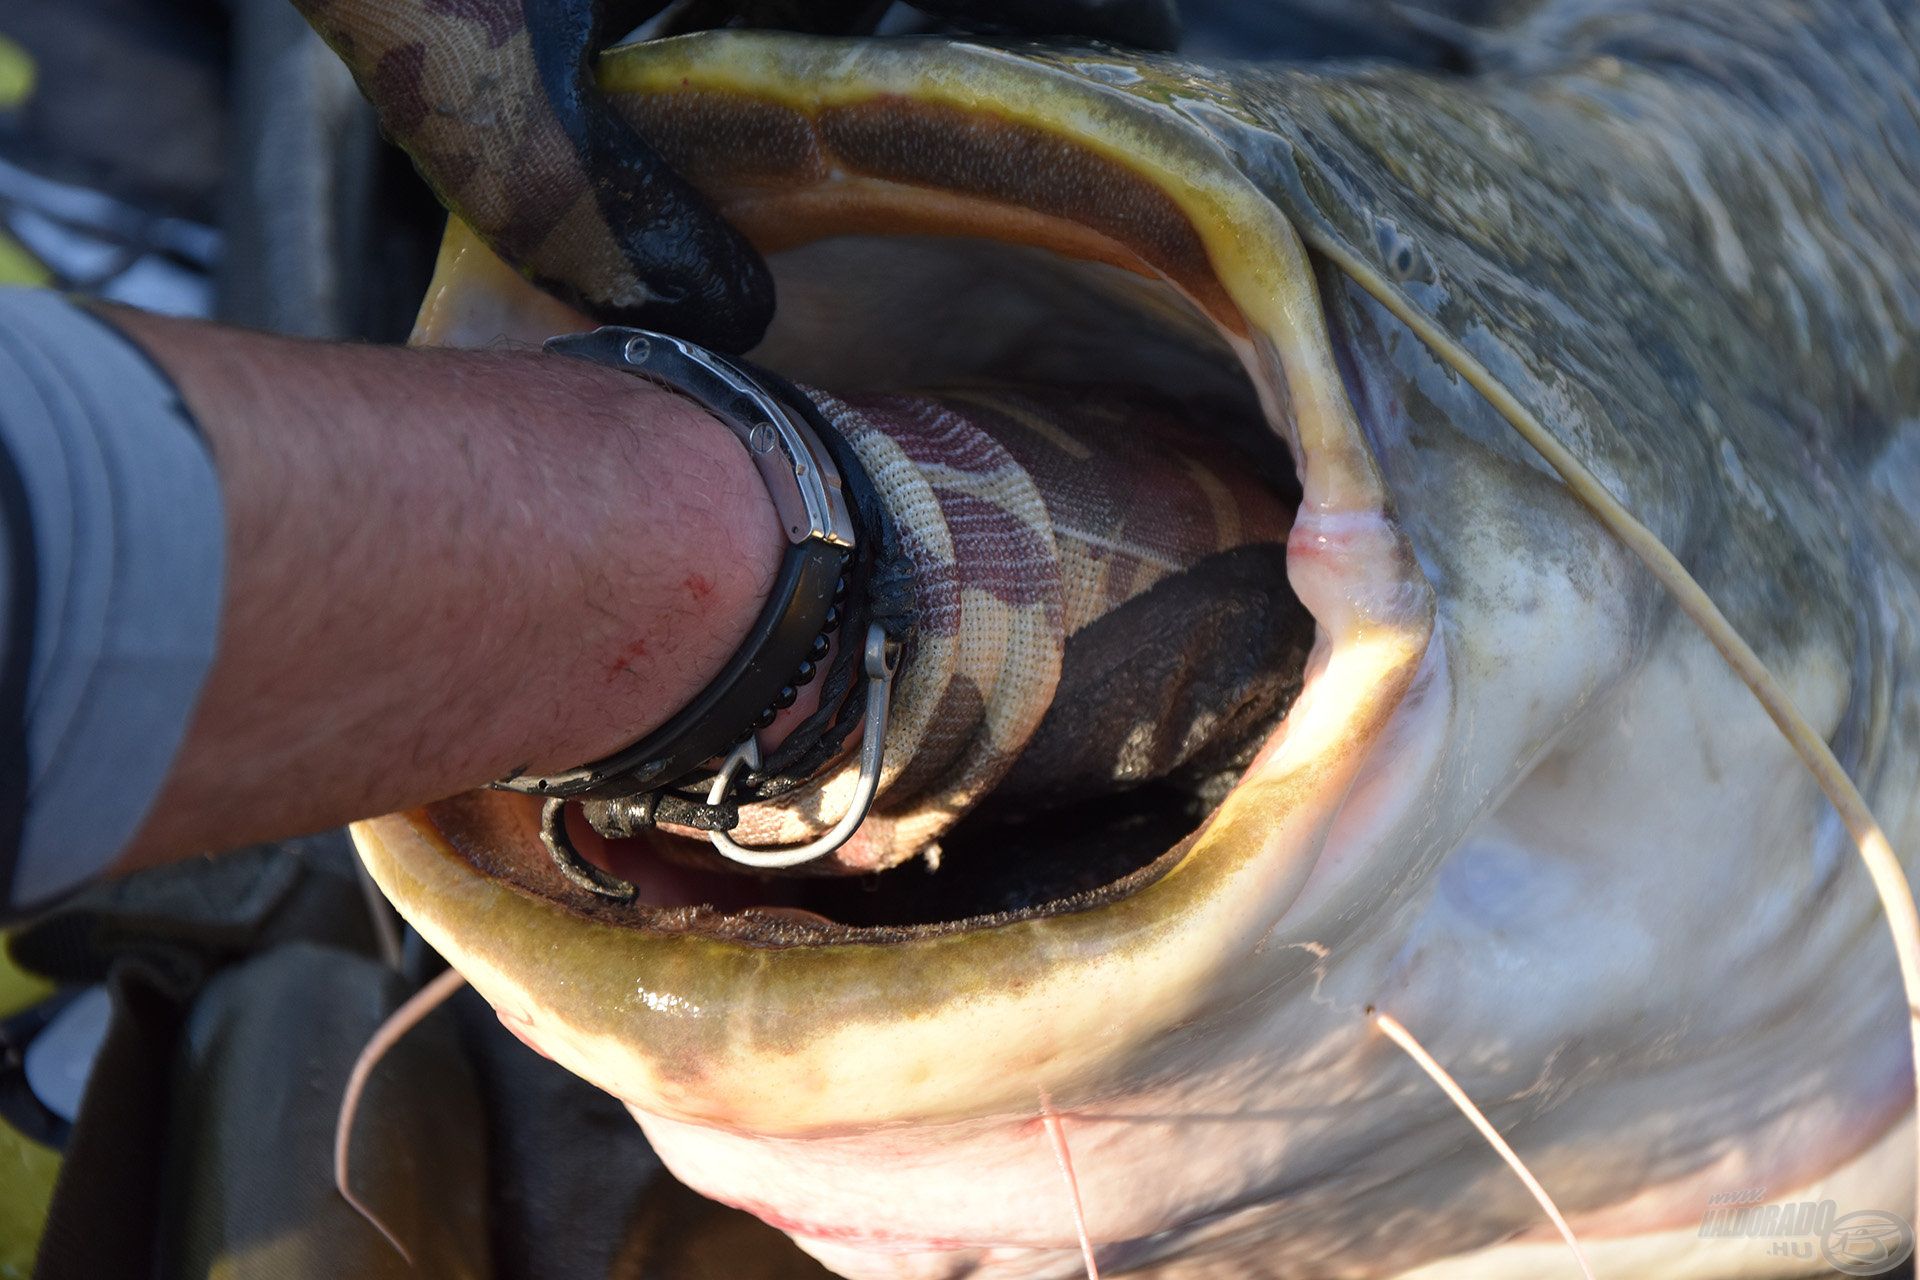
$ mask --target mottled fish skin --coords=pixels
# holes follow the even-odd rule
[[[1920,249],[1920,18],[1910,8],[1860,0],[1766,5],[1737,0],[1674,0],[1670,3],[1576,3],[1545,6],[1502,36],[1503,67],[1464,79],[1388,67],[1341,72],[1027,54],[1147,99],[1217,139],[1313,244],[1370,267],[1405,303],[1431,318],[1533,409],[1685,560],[1763,655],[1815,637],[1850,648],[1859,610],[1911,513],[1862,505],[1863,480],[1910,446],[1920,402]]]

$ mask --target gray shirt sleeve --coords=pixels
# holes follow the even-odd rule
[[[104,322],[47,291],[0,288],[0,474],[0,601],[0,616],[14,623],[0,631],[0,691],[12,689],[17,710],[0,709],[1,754],[25,755],[13,769],[0,769],[0,803],[18,834],[0,828],[0,908],[31,911],[101,871],[129,841],[152,806],[180,743],[214,655],[224,570],[225,531],[218,479],[210,452],[172,384],[133,344]]]

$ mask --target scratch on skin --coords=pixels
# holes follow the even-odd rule
[[[1281,943],[1281,949],[1297,949],[1305,952],[1314,958],[1312,970],[1314,982],[1308,997],[1311,1002],[1329,1008],[1340,1008],[1340,1002],[1322,992],[1322,987],[1326,978],[1331,950],[1327,945],[1316,941],[1307,940]],[[1253,951],[1256,955],[1264,954],[1272,943],[1274,934],[1281,925],[1277,921],[1255,944]]]
[[[683,584],[693,597],[697,600],[704,600],[713,592],[713,584],[701,575],[696,573],[690,575],[685,579]]]
[[[644,640],[635,640],[622,649],[619,655],[609,667],[607,679],[610,681],[623,674],[632,674],[635,660],[646,657],[648,653],[648,646]]]
[[[1312,990],[1308,997],[1312,1003],[1329,1008],[1338,1008],[1339,1002],[1331,996],[1323,994],[1322,988],[1326,978],[1331,950],[1326,945],[1315,941],[1302,941],[1285,944],[1287,948],[1297,948],[1315,957],[1312,971],[1314,979]]]

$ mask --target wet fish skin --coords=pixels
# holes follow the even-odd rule
[[[1502,35],[1507,68],[1460,78],[1383,67],[1342,72],[1051,55],[1070,74],[1140,82],[1124,88],[1219,140],[1315,247],[1336,248],[1366,265],[1485,364],[1554,428],[1696,572],[1763,653],[1845,624],[1861,573],[1859,540],[1843,530],[1853,502],[1835,500],[1897,446],[1920,401],[1920,365],[1910,337],[1920,322],[1920,125],[1920,17],[1870,0],[1780,4],[1680,0],[1621,3],[1542,4],[1525,25]],[[1740,544],[1743,564],[1705,565],[1714,542]]]

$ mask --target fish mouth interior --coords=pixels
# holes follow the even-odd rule
[[[1110,389],[1118,382],[1191,411],[1255,466],[1291,511],[1300,494],[1291,452],[1263,414],[1260,397],[1231,344],[1178,289],[1127,269],[1041,247],[968,236],[863,233],[826,237],[770,255],[782,301],[778,320],[754,358],[785,376],[838,393],[937,389],[974,382]],[[918,857],[889,870],[859,875],[824,875],[806,866],[771,875],[722,861],[703,840],[656,831],[623,840],[606,840],[569,805],[568,832],[583,857],[637,887],[635,902],[605,905],[536,864],[493,868],[574,909],[653,930],[692,932],[765,946],[902,941],[1100,906],[1137,891],[1175,864],[1238,768],[1170,782],[1153,782],[1089,801],[1013,811],[989,798],[942,837],[937,862]],[[492,797],[532,807],[529,797]]]
[[[1252,994],[1310,971],[1312,956],[1272,942],[1303,900],[1320,910],[1426,793],[1405,769],[1378,769],[1380,748],[1403,740],[1401,712],[1434,651],[1435,597],[1392,506],[1373,446],[1347,395],[1305,235],[1212,137],[1167,108],[1157,83],[1136,96],[1057,61],[967,43],[816,40],[739,30],[612,50],[601,63],[601,85],[647,138],[772,259],[782,297],[774,332],[754,357],[824,391],[929,389],[965,377],[1077,384],[1140,381],[1161,394],[1222,396],[1229,409],[1207,419],[1301,493],[1282,556],[1263,558],[1300,606],[1311,650],[1280,723],[1183,798],[1145,790],[1039,817],[976,810],[947,835],[938,872],[913,863],[870,879],[768,878],[688,866],[655,847],[604,852],[640,889],[640,905],[600,897],[570,882],[542,851],[537,802],[486,789],[355,826],[364,863],[393,904],[531,1044],[648,1117],[753,1135],[793,1137],[1030,1113],[1037,1092],[1072,1103],[1234,1027]],[[540,338],[591,323],[530,286],[455,224],[415,335],[452,346]]]
[[[820,57],[847,83],[844,45],[742,34],[719,43],[668,41],[609,54],[600,81],[640,133],[769,258],[781,303],[771,332],[751,357],[780,374],[833,393],[930,392],[966,383],[1109,389],[1121,381],[1204,414],[1207,429],[1254,462],[1288,510],[1300,510],[1301,476],[1322,476],[1313,512],[1380,509],[1343,443],[1330,447],[1325,394],[1298,384],[1294,366],[1332,360],[1304,353],[1324,337],[1275,327],[1316,325],[1313,267],[1275,211],[1217,183],[1218,152],[1145,137],[1117,145],[1107,118],[1062,124],[1078,108],[1043,85],[1018,109],[969,80],[944,97],[926,90],[946,62],[996,78],[995,54],[975,48],[910,49],[858,91],[817,93],[806,59]],[[1104,915],[1203,855],[1239,766],[1286,758],[1290,781],[1261,795],[1306,794],[1307,778],[1344,768],[1392,695],[1385,683],[1364,694],[1353,674],[1403,662],[1395,645],[1368,639],[1316,707],[1309,734],[1288,735],[1290,708],[1223,773],[1179,786],[1152,784],[1077,806],[1014,814],[986,802],[944,835],[938,857],[866,875],[762,874],[719,861],[705,841],[658,832],[607,842],[569,805],[568,829],[580,854],[637,886],[635,902],[598,897],[559,873],[539,842],[536,799],[477,792],[430,807],[421,818],[470,869],[602,927],[777,948],[930,941],[952,934],[1008,934],[1051,917]],[[1352,626],[1343,585],[1367,557],[1316,551],[1315,593],[1300,590],[1307,633],[1293,697],[1303,707]],[[1249,839],[1248,813],[1272,811],[1270,797],[1237,809],[1235,864],[1274,836]],[[1336,722],[1352,715],[1337,753],[1321,754]],[[1288,546],[1286,590],[1299,589],[1294,546]]]

